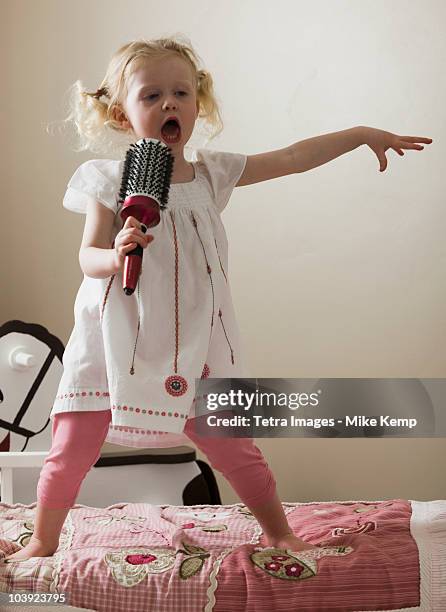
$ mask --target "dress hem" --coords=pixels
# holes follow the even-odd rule
[[[78,390],[72,389],[57,395],[50,415],[51,420],[55,414],[66,412],[77,412],[110,410],[111,414],[110,433],[124,431],[144,437],[153,433],[182,435],[187,419],[194,416],[194,399],[186,415],[179,410],[134,409],[130,406],[124,405],[115,405],[111,400],[109,392],[104,390]],[[119,432],[115,435],[120,437]]]

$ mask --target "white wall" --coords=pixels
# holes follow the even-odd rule
[[[136,37],[153,38],[180,32],[188,36],[214,78],[225,124],[224,134],[209,144],[209,148],[252,154],[284,147],[294,142],[363,124],[405,135],[433,137],[434,142],[423,151],[387,152],[388,170],[379,174],[376,155],[365,146],[311,171],[236,189],[223,216],[229,238],[232,292],[254,377],[445,377],[445,312],[446,308],[444,174],[445,40],[446,7],[442,1],[374,0],[265,1],[181,2],[115,1],[3,0],[2,47],[8,62],[4,67],[2,172],[4,200],[1,237],[3,286],[1,321],[15,318],[44,325],[66,343],[72,329],[74,299],[82,277],[77,258],[85,218],[61,208],[65,186],[77,165],[95,155],[73,153],[66,135],[46,133],[46,125],[66,115],[64,92],[79,77],[91,91],[99,87],[110,55],[121,45]],[[445,440],[313,440],[257,440],[273,468],[283,500],[387,498],[437,499],[446,497],[443,469],[446,449]],[[219,476],[225,503],[239,500]],[[417,483],[413,475],[417,468],[422,476]]]

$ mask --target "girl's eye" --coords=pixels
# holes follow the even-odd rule
[[[155,97],[159,95],[157,94],[153,93],[155,94],[151,94],[145,97],[145,99],[149,99],[149,100],[154,98]],[[176,92],[179,93],[183,95],[187,95],[187,92],[181,91]]]

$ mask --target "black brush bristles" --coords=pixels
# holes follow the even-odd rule
[[[132,144],[126,153],[119,195],[119,203],[123,203],[128,196],[137,194],[146,195],[158,201],[161,209],[165,209],[167,206],[174,160],[171,149],[159,140],[148,138],[143,138]]]

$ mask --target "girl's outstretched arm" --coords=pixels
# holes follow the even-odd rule
[[[368,145],[376,155],[380,163],[380,171],[384,171],[387,166],[385,153],[387,149],[392,148],[400,155],[404,155],[403,148],[421,150],[425,148],[415,143],[420,142],[430,144],[433,140],[425,137],[407,136],[401,136],[382,130],[364,126],[358,126],[345,130],[327,134],[305,140],[292,145],[294,156],[296,172],[302,172],[319,166],[338,157],[343,154],[352,150],[363,144]]]
[[[422,150],[424,147],[416,143],[420,142],[428,144],[433,143],[431,138],[411,136],[401,136],[381,130],[364,126],[357,126],[342,131],[326,134],[297,142],[288,147],[274,151],[248,156],[245,168],[236,186],[243,186],[291,174],[304,172],[324,164],[358,147],[363,144],[367,144],[377,156],[380,163],[380,171],[384,171],[387,167],[386,150],[392,148],[400,155],[404,155],[403,149],[413,149]]]

